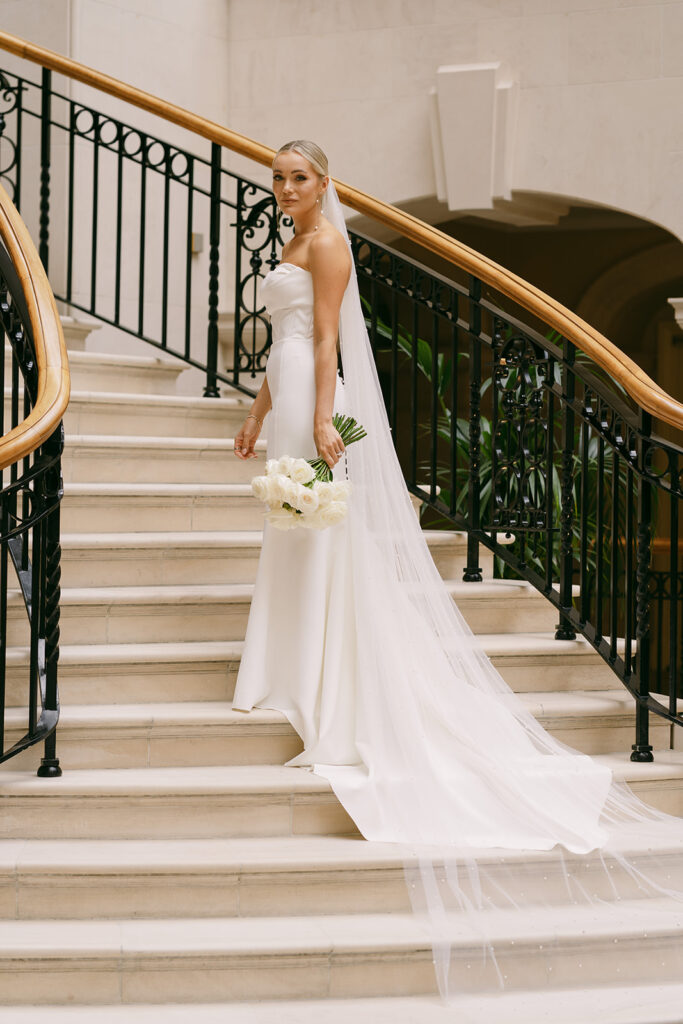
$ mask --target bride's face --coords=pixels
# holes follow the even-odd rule
[[[323,181],[307,159],[295,151],[288,151],[278,155],[273,166],[273,191],[278,205],[283,212],[299,217],[304,216],[316,206],[317,199],[321,196],[323,189]]]

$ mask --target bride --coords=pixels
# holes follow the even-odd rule
[[[293,218],[295,235],[283,250],[282,262],[265,276],[261,292],[273,326],[266,378],[234,442],[237,458],[251,459],[265,416],[269,414],[268,456],[323,457],[337,478],[348,478],[351,488],[348,518],[329,529],[278,531],[265,522],[262,548],[233,707],[246,712],[255,706],[281,710],[302,738],[304,750],[288,764],[307,767],[326,778],[365,839],[404,844],[420,856],[423,899],[438,916],[452,894],[456,906],[491,905],[492,895],[471,874],[485,852],[510,850],[551,851],[584,855],[596,850],[618,861],[625,877],[648,880],[619,855],[627,828],[647,823],[648,834],[656,825],[680,842],[683,824],[645,807],[625,786],[614,783],[610,769],[567,747],[544,731],[488,660],[455,605],[430,556],[396,457],[360,302],[342,210],[322,150],[312,142],[299,140],[283,145],[273,160],[273,189],[279,208]],[[366,430],[368,436],[346,449],[331,420],[334,412],[350,412]],[[467,887],[452,869],[458,857],[469,865]],[[336,371],[339,335],[343,378]]]

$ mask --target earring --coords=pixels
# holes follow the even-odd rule
[[[280,231],[281,223],[282,212],[278,205],[276,208],[276,229],[279,236]]]

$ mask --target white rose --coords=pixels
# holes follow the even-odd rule
[[[298,489],[302,484],[296,483],[287,476],[282,476],[280,480],[280,484],[282,491],[283,501],[295,508],[296,506],[298,495]]]
[[[267,476],[271,476],[276,474],[278,472],[279,460],[273,459],[267,459],[265,466],[265,471]]]
[[[268,499],[269,503],[275,503],[281,505],[285,499],[283,485],[289,482],[288,478],[279,474],[268,476]]]
[[[281,530],[287,530],[292,529],[298,526],[298,518],[300,518],[296,513],[284,508],[279,508],[273,510],[266,514],[267,521],[274,527]]]
[[[306,484],[314,479],[315,473],[311,465],[304,459],[296,459],[290,469],[290,476],[292,480],[299,484]]]
[[[300,511],[306,515],[314,514],[318,507],[318,496],[314,490],[304,485],[299,485],[296,507]]]
[[[269,501],[269,479],[265,476],[257,476],[252,479],[251,484],[252,492],[257,499],[264,502]]]
[[[295,461],[292,457],[284,455],[278,461],[278,472],[288,477],[290,476],[291,468]]]
[[[315,484],[314,489],[318,496],[318,502],[320,508],[326,507],[334,498],[334,494],[333,483],[320,481]]]
[[[347,507],[346,503],[339,501],[332,501],[327,506],[320,510],[319,516],[324,526],[332,526],[344,519],[347,513]]]
[[[304,485],[297,484],[292,481],[293,489],[292,499],[289,503],[293,505],[293,507],[299,511],[303,511],[300,506],[301,502],[304,497],[304,492],[308,490]]]

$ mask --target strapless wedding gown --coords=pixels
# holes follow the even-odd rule
[[[283,712],[303,741],[304,751],[288,763],[293,766],[325,764],[348,765],[360,760],[354,741],[355,687],[355,647],[348,530],[346,520],[324,530],[281,531],[264,521],[263,542],[233,703],[233,709],[270,708]],[[267,458],[292,457],[315,458],[317,453],[312,433],[316,394],[313,340],[313,288],[311,274],[300,266],[283,262],[265,277],[260,293],[271,317],[272,345],[265,370],[273,405],[268,417]],[[337,373],[334,412],[347,412],[343,382]],[[333,470],[333,479],[345,478],[344,457]]]
[[[234,709],[270,708],[282,711],[302,739],[304,751],[287,764],[310,767],[326,778],[365,838],[389,841],[453,842],[473,846],[549,849],[558,841],[577,851],[595,848],[605,835],[598,822],[612,774],[582,754],[543,750],[546,736],[534,720],[524,729],[509,710],[512,693],[499,697],[470,686],[482,663],[468,657],[466,636],[460,639],[462,665],[455,680],[442,643],[429,634],[404,586],[371,570],[367,580],[361,577],[376,540],[371,529],[359,535],[357,518],[352,529],[354,479],[348,518],[329,529],[279,531],[264,521],[263,542],[233,704]],[[267,456],[314,457],[313,422],[315,403],[312,277],[304,268],[284,262],[266,275],[260,291],[272,322],[272,344],[266,371],[272,402],[268,425]],[[343,380],[337,375],[334,411],[348,412]],[[392,681],[409,671],[413,685],[399,696],[392,690]],[[346,456],[335,466],[334,477],[344,477]]]

